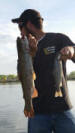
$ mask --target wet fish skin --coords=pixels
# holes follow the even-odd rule
[[[21,82],[23,93],[23,97],[25,101],[25,110],[29,112],[30,112],[33,106],[32,103],[32,95],[34,90],[34,86],[33,73],[34,72],[33,68],[32,59],[31,55],[30,55],[28,50],[26,49],[29,49],[29,44],[27,39],[25,36],[25,39],[20,39],[18,36],[17,41],[17,46],[18,58],[18,62],[17,69],[19,78]]]
[[[58,94],[54,94],[56,95],[60,96],[58,95],[62,96],[61,88],[62,86],[62,77],[63,73],[62,64],[62,60],[59,58],[61,58],[61,54],[59,53],[57,53],[54,61],[54,70],[53,71],[55,83],[56,93],[60,93]]]

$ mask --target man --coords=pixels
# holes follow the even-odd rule
[[[34,117],[32,112],[25,112],[25,115],[29,117],[28,122],[28,133],[52,133],[53,130],[54,132],[55,133],[75,133],[75,121],[74,117],[71,112],[72,105],[69,99],[67,87],[66,78],[66,61],[67,59],[71,59],[74,63],[75,61],[75,52],[74,48],[75,46],[73,42],[65,35],[57,33],[45,33],[43,30],[43,19],[38,11],[32,9],[28,9],[23,12],[20,17],[12,20],[12,22],[17,23],[19,27],[21,34],[22,37],[27,36],[29,41],[30,49],[30,53],[33,57],[33,62],[34,70],[36,74],[35,86],[37,90],[38,94],[38,97],[34,98],[33,99]],[[62,71],[63,71],[62,84],[61,90],[62,96],[55,96],[56,89],[55,86],[53,71],[54,64],[54,60],[56,56],[56,53],[58,53],[60,52],[62,56],[61,57],[63,66]]]

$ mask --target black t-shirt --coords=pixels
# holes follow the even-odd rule
[[[69,99],[68,92],[67,84],[66,79],[66,62],[64,61],[62,61],[63,67],[63,73],[64,73],[62,81],[62,86],[61,90],[63,95],[63,97],[54,97],[55,90],[54,83],[53,70],[54,60],[57,52],[58,52],[63,48],[66,46],[75,46],[73,42],[66,36],[62,34],[56,33],[46,33],[45,37],[41,40],[39,41],[38,45],[38,49],[35,57],[33,62],[34,70],[36,74],[35,86],[38,92],[38,97],[33,99],[33,104],[35,112],[36,113],[45,113],[58,112],[66,110],[71,108],[72,106]]]

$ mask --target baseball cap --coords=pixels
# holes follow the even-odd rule
[[[31,21],[32,22],[37,19],[42,19],[43,21],[43,19],[38,11],[37,11],[33,9],[28,9],[26,10],[21,14],[19,18],[12,19],[12,22],[15,23],[20,23],[21,22],[25,24],[28,22],[26,21]]]

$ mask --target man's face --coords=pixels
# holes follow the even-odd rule
[[[18,27],[19,26],[20,33],[21,31],[21,35],[23,38],[26,34],[27,37],[29,34],[33,34],[31,35],[35,36],[33,30],[31,29],[32,28],[27,25],[28,24],[24,25],[20,23],[19,23]]]
[[[27,33],[23,24],[21,23],[19,23],[18,26],[21,33],[21,36],[24,37]]]

